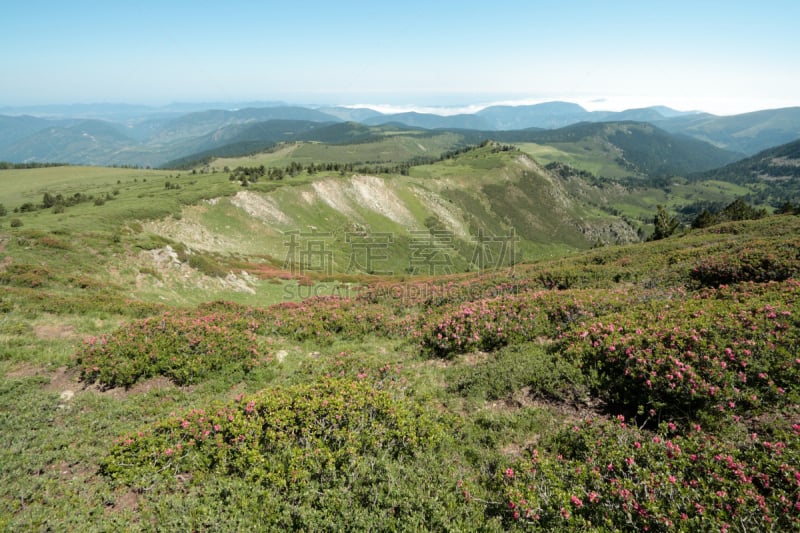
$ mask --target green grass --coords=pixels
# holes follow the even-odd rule
[[[145,179],[153,180],[165,177],[170,173],[166,172],[119,168],[71,166],[13,170],[0,170],[0,201],[10,210],[25,202],[41,202],[43,192],[61,193],[65,196],[78,192],[90,194],[110,192],[114,189],[132,188],[135,180],[141,182]]]
[[[798,419],[795,368],[799,216],[782,216],[724,224],[654,242],[587,249],[557,224],[556,191],[574,201],[563,212],[607,221],[609,207],[644,222],[659,202],[674,208],[699,200],[723,201],[748,189],[719,182],[673,182],[669,190],[604,188],[576,178],[558,181],[555,190],[515,152],[496,152],[489,146],[453,160],[412,168],[411,176],[381,176],[420,228],[434,212],[414,191],[436,195],[471,231],[502,235],[513,227],[528,228],[518,245],[518,258],[540,260],[479,274],[409,277],[409,228],[355,202],[348,216],[319,201],[307,202],[315,177],[305,176],[249,188],[272,199],[304,232],[313,226],[331,231],[330,245],[336,267],[348,264],[350,251],[342,236],[357,223],[398,237],[383,265],[396,273],[387,279],[342,272],[291,277],[281,270],[288,240],[281,225],[251,217],[230,202],[241,189],[222,174],[185,174],[170,179],[181,189],[167,189],[165,172],[123,169],[87,169],[71,179],[68,168],[40,169],[27,180],[0,171],[0,202],[12,210],[25,201],[39,201],[44,191],[100,194],[118,187],[120,193],[99,207],[88,201],[58,214],[45,210],[0,217],[0,472],[0,530],[148,530],[339,529],[506,531],[535,526],[513,519],[522,494],[551,495],[539,503],[552,529],[589,529],[585,521],[607,530],[630,527],[618,514],[598,523],[586,494],[597,490],[610,513],[618,508],[616,496],[585,476],[582,419],[592,418],[600,429],[613,423],[620,447],[598,446],[598,460],[624,465],[623,451],[645,469],[650,457],[658,458],[655,476],[695,475],[690,463],[664,461],[652,442],[657,433],[649,408],[679,424],[670,439],[694,447],[690,424],[702,423],[705,441],[774,477],[783,463],[795,468],[800,446],[790,424]],[[605,343],[626,342],[635,350],[671,350],[661,325],[675,333],[696,330],[715,344],[703,352],[715,358],[727,348],[750,350],[747,385],[762,398],[753,404],[717,360],[708,375],[735,404],[730,413],[695,405],[656,380],[654,390],[616,368]],[[82,381],[78,361],[108,335],[133,358],[147,351],[125,343],[142,326],[148,349],[158,345],[167,357],[144,362],[156,377],[134,381],[127,390]],[[237,409],[237,416],[215,420],[226,438],[271,428],[273,414],[294,429],[271,433],[272,448],[250,448],[228,439],[231,453],[199,452],[171,461],[184,421],[197,419],[199,410]],[[254,332],[254,345],[268,355],[258,364],[224,364],[184,386],[176,385],[162,367],[174,356],[200,343],[216,354],[247,353],[242,331]],[[245,425],[250,398],[265,402],[274,394],[313,410],[317,417],[291,418],[269,406],[257,425]],[[482,351],[451,344],[441,359],[428,348],[439,332],[459,331],[457,326],[471,327],[493,342],[468,340]],[[341,405],[363,394],[373,394],[390,409],[359,418]],[[766,505],[780,526],[792,529],[777,492],[787,489],[776,476]],[[534,320],[522,333],[495,330],[510,310]],[[782,457],[772,457],[762,446],[739,446],[755,431],[761,440],[787,444]],[[224,284],[219,272],[249,272],[249,293]],[[715,498],[714,492],[677,487],[670,500]],[[457,242],[457,269],[469,269],[470,243]],[[542,459],[543,477],[527,483],[534,448]],[[336,437],[337,412],[362,429]],[[694,529],[718,528],[727,515],[721,508]],[[193,339],[167,328],[180,320],[192,320]],[[325,398],[302,396],[306,386],[329,383]],[[404,427],[372,424],[371,418],[395,413]],[[423,421],[431,439],[417,442],[408,428]],[[151,254],[165,254],[170,245],[179,259],[159,264]],[[572,510],[575,522],[556,522],[561,505]],[[135,438],[140,454],[125,455],[124,438]],[[739,491],[722,470],[718,490]],[[740,506],[756,530],[763,525],[747,505]],[[756,317],[754,334],[742,326],[742,317]],[[618,415],[638,417],[620,429]],[[350,178],[329,175],[324,178],[345,185]],[[571,494],[582,499],[583,508],[572,508]],[[199,227],[215,238],[189,235]],[[106,360],[124,366],[127,360],[120,355]],[[13,215],[23,227],[8,227]],[[215,328],[232,328],[234,338]]]
[[[295,144],[288,144],[273,151],[236,158],[217,158],[209,165],[221,169],[226,166],[232,169],[238,166],[256,166],[260,165],[280,167],[284,167],[293,162],[297,162],[306,165],[312,162],[316,164],[328,162],[351,163],[386,162],[400,162],[416,158],[435,158],[458,145],[462,138],[456,134],[446,133],[430,136],[412,132],[401,132],[384,132],[387,138],[379,141],[348,145],[342,145],[306,142]]]
[[[567,163],[576,168],[587,171],[597,176],[615,179],[621,179],[634,175],[631,171],[618,164],[615,159],[620,155],[610,148],[597,142],[583,141],[579,143],[554,143],[547,145],[543,145],[532,143],[523,143],[519,144],[520,149],[544,165],[553,162]]]
[[[504,530],[517,528],[506,505],[486,503],[506,498],[493,481],[531,447],[576,423],[584,411],[596,419],[606,415],[590,408],[593,376],[555,351],[557,338],[547,336],[487,353],[466,353],[446,362],[429,359],[408,334],[355,337],[340,334],[323,342],[312,337],[301,341],[281,333],[265,337],[271,355],[282,359],[248,372],[229,370],[212,374],[187,388],[158,379],[134,384],[130,390],[85,387],[71,368],[73,355],[83,350],[81,338],[111,333],[133,319],[123,313],[103,311],[87,298],[87,313],[44,312],[16,297],[13,284],[3,293],[4,311],[0,324],[5,346],[0,367],[5,376],[0,391],[3,428],[0,461],[8,477],[0,492],[4,528],[13,529],[115,528],[148,529],[155,520],[166,529],[219,527],[227,529],[267,522],[282,527],[318,528],[345,515],[351,523],[405,527]],[[229,472],[183,469],[129,484],[99,473],[118,436],[145,430],[177,413],[233,403],[237,395],[313,383],[328,376],[350,379],[391,393],[439,418],[442,425],[441,444],[425,448],[410,459],[398,462],[380,454],[351,468],[359,477],[335,477],[321,484],[312,476],[280,490],[274,483]],[[780,217],[749,223],[738,223],[646,245],[602,249],[560,261],[518,266],[515,283],[535,283],[548,272],[574,284],[611,288],[580,292],[573,289],[547,296],[557,309],[608,298],[629,300],[631,309],[655,309],[663,305],[677,305],[689,265],[716,250],[730,250],[769,238],[761,247],[778,250],[777,242],[790,242],[798,228],[797,217]],[[273,296],[241,297],[240,303],[259,306],[301,293],[296,282],[264,283]],[[204,299],[222,296],[212,290],[178,291],[168,307],[191,307]],[[396,311],[434,320],[439,306],[414,308],[418,304],[395,302]],[[367,489],[357,479],[369,480],[377,506],[347,497],[348,507],[337,504],[338,498]],[[337,293],[333,283],[304,288],[303,296],[326,296]],[[501,274],[451,280],[455,283],[472,282],[507,283],[510,279]],[[467,300],[481,297],[477,289],[452,292]],[[315,496],[313,500],[296,491],[307,485]],[[40,254],[64,250],[33,245]],[[472,499],[464,497],[458,486],[467,485]],[[627,282],[613,281],[627,270]],[[766,297],[778,306],[777,295]],[[61,292],[81,292],[61,286]]]

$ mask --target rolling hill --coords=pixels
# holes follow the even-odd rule
[[[351,173],[304,171],[286,179],[292,186],[261,179],[229,198],[223,198],[211,205],[185,209],[179,220],[164,220],[147,226],[148,230],[168,239],[184,241],[189,247],[209,253],[226,254],[239,250],[267,255],[273,263],[281,263],[286,253],[286,235],[297,230],[304,241],[313,238],[307,228],[316,228],[331,255],[330,265],[332,272],[346,273],[353,257],[347,239],[353,236],[392,235],[393,244],[381,270],[405,275],[413,262],[414,240],[441,238],[446,262],[436,267],[451,272],[471,271],[476,244],[481,235],[512,239],[517,254],[503,257],[503,264],[529,258],[587,248],[598,242],[629,242],[638,240],[637,225],[605,211],[599,206],[612,200],[611,190],[603,190],[582,180],[553,174],[521,152],[489,143],[436,163],[411,167],[406,176],[360,174],[356,168]],[[276,155],[302,162],[303,144],[296,144]],[[594,206],[586,205],[585,197],[593,197]],[[219,168],[226,160],[216,160],[214,166]],[[316,159],[317,164],[324,168],[323,161]]]
[[[11,161],[29,162],[34,161],[77,162],[92,165],[102,165],[118,163],[119,155],[136,143],[126,135],[123,128],[119,125],[99,120],[84,120],[68,126],[41,129],[4,147],[1,158]]]
[[[737,182],[782,181],[800,178],[800,141],[795,141],[786,144],[765,150],[753,156],[743,159],[720,168],[701,173],[695,177],[709,179],[714,178]]]
[[[751,201],[777,208],[787,203],[795,204],[800,203],[800,140],[783,145],[765,150],[753,156],[719,168],[695,174],[689,177],[695,181],[713,180],[742,185],[747,185],[753,190],[748,196]]]
[[[558,130],[583,123],[646,122],[679,137],[664,142],[686,145],[686,136],[710,143],[721,149],[749,155],[766,148],[795,140],[800,137],[800,115],[797,108],[762,111],[723,118],[701,113],[683,113],[661,106],[617,112],[587,111],[578,105],[565,102],[549,102],[527,106],[490,106],[476,113],[447,116],[413,112],[387,115],[365,108],[326,107],[315,108],[287,105],[181,112],[192,107],[145,108],[134,106],[75,106],[73,118],[68,116],[70,105],[49,110],[56,116],[35,117],[20,115],[0,117],[0,159],[14,162],[59,160],[75,164],[103,164],[145,166],[160,166],[177,159],[186,160],[196,154],[206,158],[210,149],[223,148],[221,155],[243,154],[230,146],[239,143],[251,150],[264,149],[277,139],[268,126],[246,129],[250,125],[276,120],[321,123],[356,122],[366,126],[382,125],[423,130],[449,130],[463,135],[466,144],[488,139],[517,139],[521,142],[540,142],[546,135],[536,138],[527,135],[536,129]],[[646,166],[639,165],[637,171],[662,173],[701,170],[725,158],[695,154],[686,164],[670,163],[671,149],[649,149],[651,155],[632,155],[639,147],[634,143],[627,146],[631,158],[652,159]],[[341,139],[325,136],[325,142],[352,142],[346,132]]]
[[[480,117],[484,118],[493,130],[508,130],[538,128],[558,128],[590,119],[591,114],[579,105],[565,102],[549,102],[540,104],[523,106],[490,106],[476,113]]]
[[[399,124],[410,127],[429,129],[458,129],[481,130],[491,129],[490,123],[479,116],[467,114],[444,116],[426,113],[410,112],[404,113],[375,116],[365,119],[363,123],[372,125],[391,124]]]
[[[687,173],[715,168],[739,159],[740,155],[717,148],[708,143],[684,136],[674,135],[649,124],[640,122],[603,122],[599,123],[581,123],[553,130],[522,130],[495,133],[496,138],[505,142],[530,142],[549,146],[573,154],[579,158],[588,156],[591,161],[603,160],[614,163],[629,175],[656,177],[671,175],[682,175]]]
[[[73,121],[64,124],[64,120],[24,119],[20,117],[4,117],[0,124],[0,160],[15,162],[38,161],[58,161],[76,164],[107,165],[159,166],[173,159],[187,156],[212,148],[245,140],[259,140],[261,149],[279,138],[268,126],[257,126],[247,130],[252,124],[276,121],[303,123],[331,123],[340,121],[335,117],[312,109],[285,106],[236,110],[212,110],[175,116],[157,117],[147,116],[142,119],[122,123],[92,119]]]
[[[690,115],[653,122],[660,127],[674,133],[682,133],[709,142],[727,150],[752,155],[763,150],[800,139],[800,107],[787,108],[759,111],[731,116],[715,116],[706,114]]]

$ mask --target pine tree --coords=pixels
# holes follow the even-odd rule
[[[713,216],[706,208],[693,220],[691,227],[695,229],[705,228],[717,223],[717,217]]]
[[[657,213],[654,219],[655,231],[650,240],[658,240],[671,236],[678,228],[680,223],[677,218],[670,216],[663,205],[657,205]]]

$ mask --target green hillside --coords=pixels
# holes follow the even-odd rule
[[[555,130],[504,132],[496,137],[507,142],[530,142],[551,147],[556,150],[569,154],[577,165],[586,161],[603,162],[603,166],[585,169],[594,172],[603,170],[611,173],[611,177],[620,177],[621,172],[628,176],[645,176],[654,178],[678,175],[720,167],[741,158],[737,154],[723,150],[704,142],[678,135],[674,135],[649,124],[641,122],[608,122],[604,123],[582,123]]]
[[[736,152],[752,155],[769,148],[797,140],[800,133],[798,122],[800,118],[800,107],[765,110],[730,116],[717,116],[705,114],[691,115],[655,122],[659,126],[671,132],[679,132],[711,143],[719,147]]]
[[[700,200],[730,202],[751,185],[670,177],[659,187],[596,175],[562,160],[539,161],[513,145],[490,142],[449,152],[443,133],[418,139],[430,154],[438,141],[440,157],[392,171],[409,139],[347,145],[297,142],[251,158],[215,162],[186,172],[68,166],[0,171],[0,366],[0,465],[7,478],[0,488],[0,530],[307,530],[433,530],[480,531],[739,530],[797,530],[800,466],[799,308],[800,216],[788,214],[682,230],[660,241],[641,242],[660,203],[671,210]],[[383,142],[388,160],[363,158]]]
[[[716,180],[746,186],[752,191],[749,196],[753,201],[778,208],[787,202],[792,203],[800,203],[800,140],[769,149],[750,157],[720,168],[693,175],[692,179],[697,181]]]
[[[496,258],[494,266],[563,255],[594,246],[638,241],[649,233],[656,206],[662,203],[674,212],[692,212],[690,206],[705,203],[728,203],[753,191],[747,186],[711,180],[688,181],[680,178],[649,184],[647,179],[610,179],[580,169],[580,165],[603,169],[608,157],[576,161],[560,152],[549,152],[554,160],[543,167],[527,154],[544,155],[537,145],[504,145],[492,143],[446,152],[446,148],[461,141],[454,133],[420,134],[382,130],[383,140],[353,144],[294,143],[245,158],[221,159],[189,172],[63,167],[1,171],[0,178],[6,185],[0,203],[27,228],[64,232],[97,224],[92,217],[102,216],[98,229],[128,218],[138,218],[136,225],[144,235],[155,235],[163,245],[188,247],[188,253],[211,254],[223,269],[241,259],[282,269],[291,246],[326,246],[325,275],[367,275],[377,271],[400,276],[426,269],[432,273],[467,272],[487,266],[484,252]],[[390,238],[393,243],[379,266],[354,268],[354,254],[370,246],[380,251]],[[413,259],[426,239],[431,246],[440,246],[435,263],[424,267]],[[262,170],[263,178],[243,185],[234,179],[236,168]],[[160,279],[137,278],[137,288],[158,298]],[[386,243],[355,243],[356,235],[363,240],[380,234]],[[43,208],[45,194],[50,204]],[[292,244],[295,232],[300,240]]]

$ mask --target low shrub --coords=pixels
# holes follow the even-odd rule
[[[243,395],[231,404],[203,409],[195,409],[119,439],[101,465],[101,473],[125,484],[139,484],[155,477],[212,472],[241,477],[286,493],[296,492],[304,487],[323,487],[354,482],[353,473],[368,456],[373,461],[393,461],[436,445],[444,429],[427,412],[408,400],[396,400],[389,391],[377,391],[368,382],[326,379],[316,383],[273,388],[248,396]]]
[[[226,367],[236,366],[248,370],[271,360],[262,340],[256,334],[260,324],[249,309],[237,305],[226,311],[200,308],[197,312],[166,313],[134,322],[109,335],[87,338],[85,347],[75,357],[75,363],[80,369],[82,379],[88,382],[98,382],[107,387],[129,386],[140,380],[160,375],[167,377],[180,385],[195,383],[205,378],[210,372]]]
[[[533,449],[527,458],[500,470],[496,478],[504,495],[504,511],[508,525],[536,531],[636,530],[655,531],[797,531],[800,524],[800,424],[771,437],[753,433],[743,442],[724,441],[694,425],[684,431],[675,423],[663,423],[654,434],[629,425],[621,415],[616,421],[597,422],[589,420],[559,432],[539,449]]]
[[[692,280],[701,287],[713,287],[744,282],[756,282],[783,281],[796,275],[800,270],[800,249],[794,247],[780,251],[776,251],[765,243],[764,248],[749,248],[733,253],[721,253],[709,256],[692,268],[689,275]]]
[[[654,409],[662,416],[693,419],[700,415],[757,413],[767,408],[800,402],[800,392],[796,388],[800,375],[800,359],[796,356],[800,341],[800,325],[795,308],[800,298],[800,283],[791,280],[781,284],[747,285],[711,290],[656,305],[632,305],[625,313],[573,329],[560,340],[557,348],[565,357],[579,365],[593,384],[595,393],[618,409],[633,414]]]
[[[532,397],[558,401],[573,402],[582,400],[588,392],[581,370],[563,357],[542,345],[530,343],[516,346],[510,346],[488,355],[487,360],[473,366],[469,365],[455,366],[448,374],[448,389],[465,397],[476,396],[488,400],[502,399],[524,388],[528,388]]]

